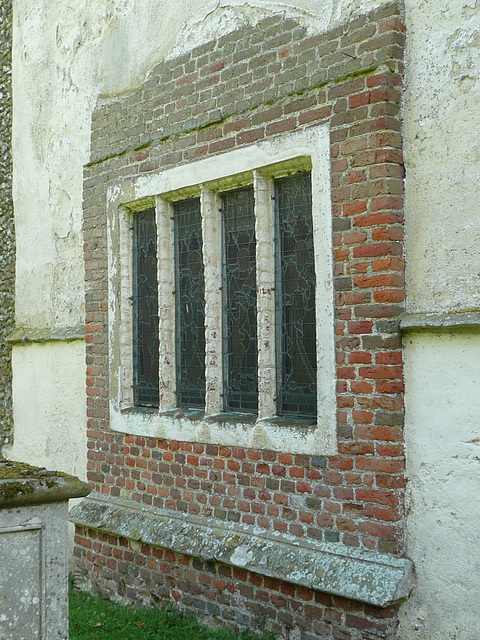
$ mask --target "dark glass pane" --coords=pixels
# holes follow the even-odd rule
[[[256,267],[256,255],[254,201],[253,188],[243,188],[222,194],[222,207],[224,223],[224,287],[225,339],[224,344],[226,377],[224,393],[225,409],[232,411],[245,411],[256,412],[258,404],[257,377]]]
[[[205,319],[204,274],[202,248],[202,224],[199,198],[195,198],[174,203],[176,295],[175,293],[176,315],[176,372],[177,406],[182,407],[203,407],[205,402]]]
[[[277,328],[278,342],[277,352],[279,373],[277,403],[279,414],[295,414],[309,416],[314,416],[316,412],[316,333],[315,310],[315,278],[310,174],[302,174],[275,181],[275,197],[277,216],[277,279],[276,286],[278,306]]]
[[[157,263],[157,238],[155,218],[155,209],[150,209],[135,214],[133,229],[133,372],[134,404],[138,406],[159,406],[159,359],[158,304]]]

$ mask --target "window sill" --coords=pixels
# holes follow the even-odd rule
[[[295,454],[320,455],[334,455],[336,451],[336,440],[328,436],[335,431],[335,425],[323,425],[310,419],[304,419],[292,417],[274,417],[259,419],[254,414],[240,413],[223,413],[207,416],[200,409],[176,409],[160,413],[156,408],[142,407],[129,407],[117,410],[112,402],[110,408],[111,430],[134,435],[181,441],[269,450]]]

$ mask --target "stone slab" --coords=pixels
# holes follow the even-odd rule
[[[126,501],[96,494],[92,494],[70,511],[70,520],[77,524],[198,558],[203,561],[213,560],[316,590],[383,607],[407,597],[413,586],[413,565],[408,559],[393,557],[371,551],[350,548],[334,543],[305,543],[294,536],[266,535],[264,530],[215,521],[197,516],[177,514],[150,507],[146,508]]]
[[[71,498],[79,498],[87,495],[90,491],[89,485],[75,477],[61,472],[51,471],[41,468],[0,458],[0,510],[16,506],[66,501]]]
[[[68,640],[68,536],[67,531],[68,501],[0,509],[0,606],[0,638],[7,640]]]
[[[43,328],[24,328],[20,327],[13,330],[5,341],[11,344],[17,344],[39,342],[64,341],[85,340],[85,325],[76,325],[78,326]]]
[[[480,330],[480,311],[476,310],[456,312],[430,312],[409,314],[402,317],[400,321],[400,328],[401,332],[414,331],[449,330],[458,329]]]

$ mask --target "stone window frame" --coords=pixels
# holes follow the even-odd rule
[[[266,449],[297,454],[333,455],[337,452],[334,335],[334,307],[330,167],[330,132],[328,123],[214,156],[133,179],[115,181],[107,190],[108,287],[109,398],[110,428],[114,431],[135,435],[208,444]],[[220,260],[205,260],[206,338],[206,394],[205,411],[177,409],[175,394],[175,362],[173,284],[173,249],[171,215],[172,203],[183,198],[201,196],[203,245],[219,248],[220,235],[217,193],[252,183],[255,191],[257,258],[259,365],[259,415],[222,413],[222,360],[220,267]],[[275,416],[275,296],[266,292],[274,288],[273,223],[273,179],[305,170],[311,171],[316,286],[317,350],[317,422]],[[158,409],[133,406],[132,311],[131,307],[132,285],[132,217],[135,212],[155,206],[158,241],[159,327],[160,349],[160,401]]]

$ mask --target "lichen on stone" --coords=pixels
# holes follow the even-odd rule
[[[0,457],[0,481],[5,480],[18,480],[22,479],[43,480],[50,483],[54,478],[61,477],[66,477],[68,474],[56,471],[50,471],[44,468],[30,465],[26,463],[8,460]]]

